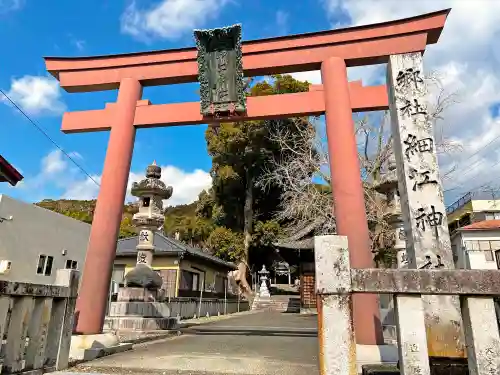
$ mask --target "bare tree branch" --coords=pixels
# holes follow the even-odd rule
[[[336,228],[332,200],[326,137],[324,129],[314,120],[309,127],[302,121],[295,121],[295,128],[275,127],[279,129],[271,132],[270,137],[283,150],[279,158],[273,160],[257,185],[264,189],[271,185],[279,185],[282,191],[280,210],[276,215],[276,219],[289,223],[288,233],[294,233],[316,222],[315,234],[334,233]],[[375,187],[386,174],[389,159],[393,157],[392,136],[389,123],[390,117],[387,111],[381,116],[365,116],[358,118],[355,124],[355,134],[358,140],[359,158],[365,193],[366,212],[372,239],[372,251],[376,253],[384,249],[391,249],[394,244],[393,231],[388,221],[388,214],[391,208],[386,197],[376,192]],[[440,123],[436,131],[436,146],[440,154],[450,154],[461,150],[461,146],[445,137],[443,118],[444,111],[457,102],[457,94],[445,92],[437,73],[431,73],[426,79],[435,94],[428,110],[429,121]],[[454,168],[443,173],[442,178],[447,178]]]

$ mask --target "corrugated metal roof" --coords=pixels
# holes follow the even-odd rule
[[[185,245],[179,241],[167,237],[155,231],[154,237],[155,255],[171,255],[190,256],[223,266],[234,270],[237,266],[233,263],[224,261],[216,257],[206,253],[198,249],[191,247]],[[116,254],[118,256],[135,255],[137,250],[136,249],[138,242],[138,236],[134,236],[118,240]]]

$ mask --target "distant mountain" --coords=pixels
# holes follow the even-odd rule
[[[92,223],[96,200],[72,200],[62,199],[58,200],[46,199],[35,204],[44,208],[73,218],[90,224]],[[196,216],[196,202],[185,205],[170,206],[166,208],[165,213],[166,218],[165,227],[165,233],[172,236],[179,224],[187,219],[190,221]],[[120,230],[119,238],[124,238],[132,236],[136,233],[135,229],[132,225],[132,215],[138,211],[137,203],[126,203],[124,208]]]

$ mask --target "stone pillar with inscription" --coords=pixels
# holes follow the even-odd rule
[[[423,75],[422,57],[421,52],[390,56],[388,67],[388,78],[389,101],[402,212],[405,223],[406,241],[409,268],[428,269],[452,269],[454,265],[444,203],[442,186],[440,180],[436,149],[433,133],[433,123],[428,111],[428,88]],[[424,296],[422,300],[424,305],[429,356],[434,357],[461,358],[465,357],[465,350],[459,301],[455,296]]]
[[[146,178],[139,182],[133,182],[131,190],[131,194],[139,198],[139,211],[133,217],[132,221],[138,230],[137,260],[136,267],[125,275],[127,287],[143,288],[149,290],[158,290],[162,285],[162,277],[151,268],[154,251],[154,234],[164,224],[163,200],[171,197],[173,191],[172,187],[168,187],[160,180],[161,174],[161,168],[154,163],[146,168]]]

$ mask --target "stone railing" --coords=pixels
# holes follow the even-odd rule
[[[169,302],[165,302],[170,310],[171,317],[179,317],[182,319],[188,319],[199,316],[203,317],[208,315],[213,316],[236,313],[237,312],[250,310],[248,301],[239,300],[235,298],[226,300],[222,299],[204,298],[201,301],[201,307],[199,298],[177,298]]]
[[[500,340],[493,300],[493,296],[500,295],[500,270],[427,270],[405,269],[350,269],[347,237],[330,235],[315,237],[316,285],[321,310],[319,314],[320,366],[320,373],[327,375],[352,375],[357,373],[356,345],[351,315],[352,295],[358,293],[393,294],[399,354],[399,367],[402,375],[430,375],[430,368],[422,295],[459,295],[467,352],[467,359],[470,374],[481,375],[500,375]]]
[[[2,349],[1,374],[9,374],[29,371],[32,374],[40,374],[46,371],[61,370],[67,368],[73,325],[74,312],[78,288],[79,272],[74,270],[58,270],[55,285],[48,285],[6,281],[0,281],[0,332],[4,340]]]
[[[130,302],[112,302],[110,307],[109,316],[141,316],[168,317],[184,319],[188,319],[201,316],[214,316],[227,314],[231,314],[236,312],[249,310],[249,302],[235,299],[202,299],[201,304],[199,298],[182,298],[172,298],[170,302],[166,301],[162,302],[149,302],[147,305],[147,311],[143,311],[146,305],[140,302],[128,301]]]
[[[215,316],[235,313],[249,310],[249,303],[245,301],[217,299],[202,299],[200,304],[200,299],[192,298],[175,298],[168,302],[142,302],[136,301],[112,302],[107,316],[104,323],[104,331],[129,330],[156,330],[175,329],[178,325],[178,320],[209,316]]]

